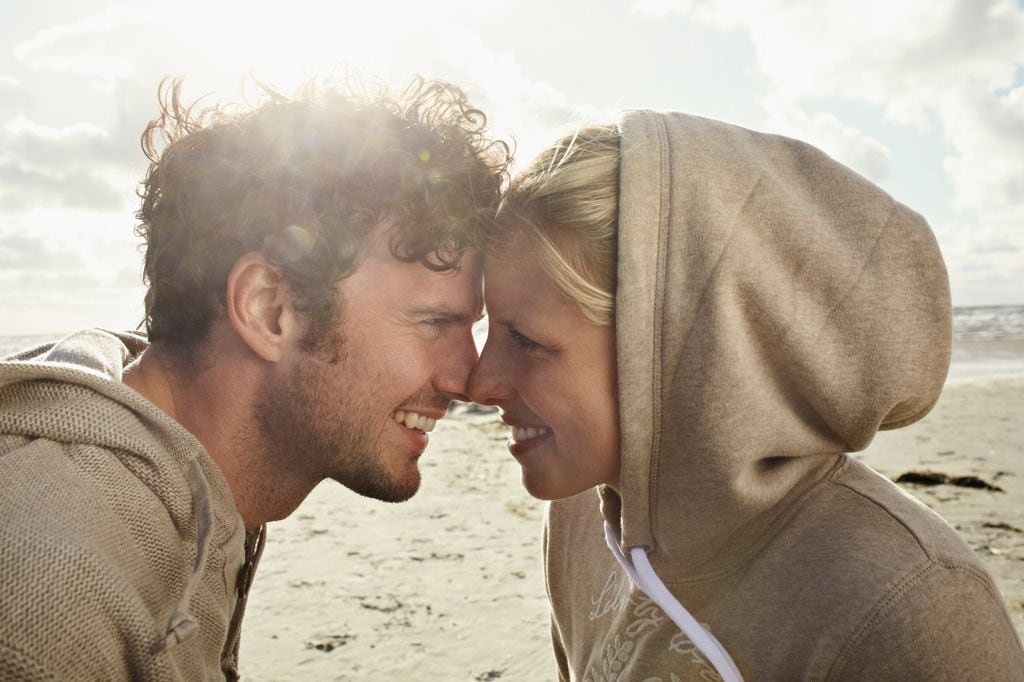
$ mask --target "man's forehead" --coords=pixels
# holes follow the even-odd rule
[[[346,296],[370,296],[406,311],[445,317],[475,317],[482,308],[482,269],[479,257],[473,254],[466,254],[457,269],[441,270],[432,269],[418,261],[403,261],[389,253],[383,254],[377,253],[364,259],[353,274],[341,284]]]

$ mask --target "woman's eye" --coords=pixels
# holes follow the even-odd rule
[[[537,347],[540,345],[514,328],[509,328],[509,334],[515,344],[521,348],[530,348]]]

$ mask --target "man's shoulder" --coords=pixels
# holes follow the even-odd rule
[[[85,646],[115,653],[123,646],[145,647],[125,642],[151,642],[160,635],[164,617],[190,571],[191,550],[177,532],[161,500],[108,449],[85,443],[63,443],[45,439],[4,435],[0,437],[0,477],[5,482],[0,488],[0,567],[0,610],[5,614],[0,629],[0,643],[34,655],[49,647],[64,650],[71,661],[84,655],[73,647]],[[95,643],[81,641],[85,633],[92,633]]]
[[[88,572],[103,567],[102,576],[115,582],[144,583],[155,579],[152,569],[154,551],[164,559],[184,552],[183,540],[171,521],[165,501],[120,460],[125,454],[87,443],[63,443],[45,439],[2,435],[0,443],[0,477],[0,537],[5,548],[0,563],[4,585],[31,579],[31,575],[13,576],[10,572],[31,571],[61,579],[74,577],[63,573],[64,569],[81,572],[80,578],[66,583],[63,590],[40,584],[39,591],[62,598],[92,574]],[[187,559],[181,558],[182,569],[187,568]]]
[[[115,544],[134,522],[157,513],[164,517],[168,530],[173,530],[163,501],[139,475],[121,460],[133,456],[90,443],[69,443],[40,438],[2,434],[0,438],[0,476],[5,482],[0,488],[0,526],[5,534],[17,534],[16,541],[29,544],[56,541],[71,547],[85,544],[96,552],[108,544]]]
[[[150,680],[174,666],[193,671],[218,670],[227,623],[234,600],[231,585],[242,556],[241,526],[215,523],[210,540],[212,549],[203,563],[201,582],[188,606],[200,621],[202,633],[178,644],[170,654],[153,648],[167,636],[168,620],[189,593],[189,580],[199,580],[195,572],[198,535],[194,498],[179,464],[172,458],[150,458],[128,450],[113,449],[85,442],[68,442],[0,434],[0,548],[0,614],[0,658],[6,649],[24,657],[25,667],[41,662],[60,679],[118,677]],[[80,663],[95,668],[68,669]]]

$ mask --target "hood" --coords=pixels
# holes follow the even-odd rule
[[[93,445],[114,451],[128,470],[146,484],[164,504],[176,528],[198,545],[193,570],[167,627],[166,637],[155,646],[159,650],[191,636],[199,625],[187,609],[193,591],[199,583],[216,518],[230,536],[241,522],[227,483],[201,443],[190,432],[123,382],[123,370],[148,347],[145,338],[137,334],[87,330],[75,333],[55,343],[43,345],[0,360],[0,433],[65,443]]]
[[[947,374],[951,345],[951,308],[946,271],[934,236],[923,218],[862,177],[806,143],[683,114],[632,110],[622,116],[616,324],[622,459],[620,494],[602,489],[602,509],[622,548],[644,548],[658,576],[676,584],[710,579],[743,565],[770,537],[772,524],[804,488],[820,479],[841,453],[864,449],[878,430],[897,428],[922,418],[936,402]]]
[[[5,434],[40,437],[59,442],[84,443],[132,453],[139,462],[152,462],[169,452],[181,464],[198,459],[209,460],[201,443],[181,425],[123,382],[123,370],[144,351],[148,344],[144,336],[133,333],[118,333],[92,329],[76,332],[56,342],[46,344],[0,359],[0,426]],[[211,472],[228,488],[210,459]]]

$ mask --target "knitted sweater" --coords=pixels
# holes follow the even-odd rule
[[[89,330],[0,361],[0,568],[0,679],[233,679],[237,677],[237,642],[242,608],[263,532],[247,537],[226,481],[213,460],[192,434],[121,381],[122,371],[146,346],[142,337]]]

